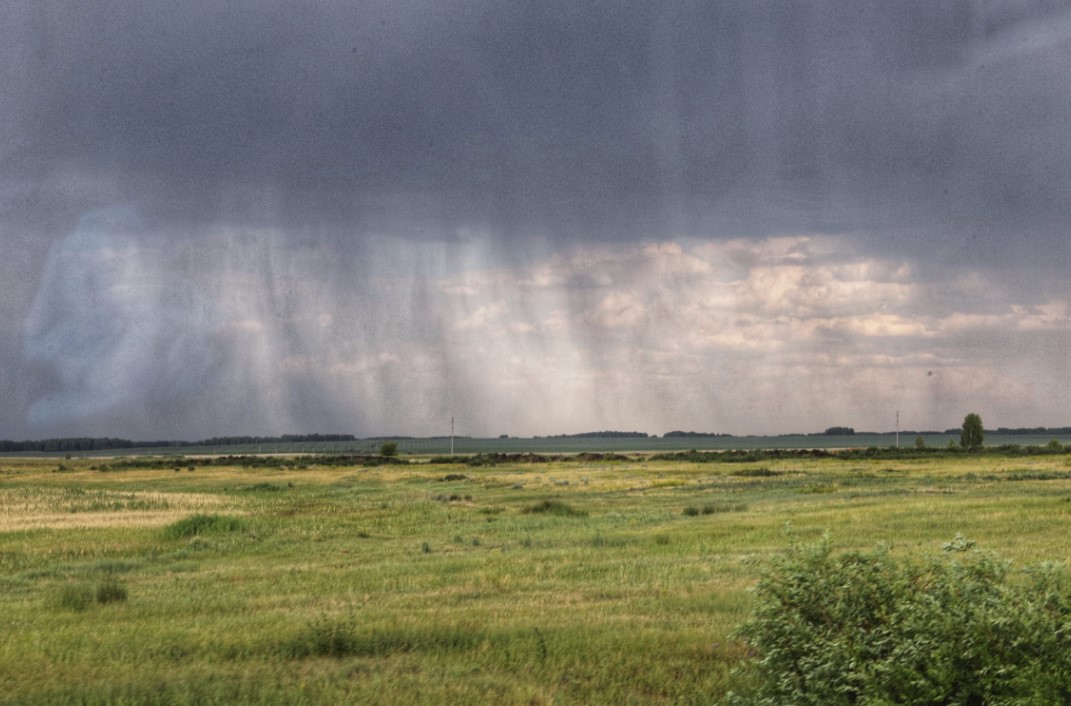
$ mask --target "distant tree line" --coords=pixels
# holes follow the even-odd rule
[[[133,448],[135,444],[130,440],[114,438],[94,438],[83,437],[79,438],[61,438],[32,441],[20,441],[0,440],[0,452],[30,452],[34,451],[43,452],[90,451],[100,450]],[[152,442],[167,446],[168,442]]]
[[[648,438],[648,434],[643,432],[605,431],[598,431],[594,432],[588,432],[572,434],[566,434],[552,435],[544,437],[537,436],[532,438],[540,439],[538,438]]]
[[[706,432],[684,431],[675,430],[663,434],[664,438],[730,438],[734,435],[726,433],[712,433]]]
[[[455,439],[469,439],[473,437],[462,435],[453,435],[455,436],[443,435],[423,437],[404,436],[396,435],[394,436],[374,436],[357,439],[363,441],[378,441],[401,440],[442,440],[454,438]]]
[[[357,440],[353,434],[288,434],[280,436],[239,436],[215,437],[199,441],[153,440],[134,441],[127,439],[103,437],[94,438],[88,437],[60,438],[18,441],[0,440],[0,452],[58,452],[97,451],[115,449],[146,448],[168,448],[198,446],[220,446],[268,443],[279,443],[353,441]]]
[[[994,430],[990,429],[986,431],[996,434],[1005,435],[1071,435],[1071,427],[1045,427],[1017,428],[999,427]],[[961,433],[961,427],[947,429],[943,433],[947,435],[955,435]]]
[[[211,446],[241,445],[271,443],[293,443],[310,442],[315,443],[345,441],[356,441],[357,437],[352,434],[314,434],[286,434],[279,436],[236,436],[214,437],[196,442],[183,442],[184,445]]]
[[[1064,427],[1048,428],[1044,427],[1026,428],[1015,428],[999,427],[992,433],[1012,435],[1052,434],[1061,435],[1071,435],[1071,427]]]
[[[105,437],[86,437],[15,441],[11,440],[0,440],[0,453],[31,452],[77,452],[140,448],[180,448],[210,446],[229,446],[267,444],[313,443],[404,440],[418,438],[410,436],[376,436],[361,438],[351,434],[286,434],[278,436],[260,436],[246,435],[213,437],[196,441],[168,440],[134,440]],[[447,436],[425,437],[430,440],[440,440],[452,438]],[[456,435],[454,439],[470,439],[470,436]]]
[[[848,436],[855,435],[855,430],[853,427],[839,426],[834,426],[826,429],[821,435],[834,436]]]

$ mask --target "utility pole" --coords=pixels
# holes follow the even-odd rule
[[[899,440],[899,409],[896,412],[896,446],[899,450],[900,445]]]
[[[454,418],[452,415],[451,420],[451,438],[450,455],[453,456],[454,454]]]

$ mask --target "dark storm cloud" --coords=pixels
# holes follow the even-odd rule
[[[874,336],[912,336],[908,354],[882,366],[925,365],[945,377],[974,339],[950,339],[949,349],[926,354],[927,338],[977,325],[979,342],[999,337],[1020,317],[1049,332],[1064,326],[1071,213],[1071,3],[1044,0],[852,2],[563,1],[188,2],[11,0],[0,5],[0,213],[0,366],[2,435],[62,433],[207,436],[216,433],[276,433],[311,427],[375,433],[434,432],[442,418],[511,419],[543,434],[547,418],[598,427],[618,410],[645,409],[644,423],[660,424],[682,398],[700,416],[718,391],[675,381],[724,366],[741,399],[762,388],[740,423],[763,424],[780,380],[800,380],[805,363],[776,353],[778,345],[816,355],[858,353],[859,387],[841,389],[818,373],[779,414],[788,421],[815,400],[854,400],[873,385]],[[1032,371],[1066,368],[1066,339],[1053,333]],[[914,279],[898,310],[882,268]],[[834,249],[782,235],[840,235]],[[696,335],[693,353],[660,345]],[[869,269],[857,282],[839,269],[845,262]],[[807,307],[781,309],[802,291],[810,292]],[[504,268],[482,284],[465,273]],[[1002,390],[1028,389],[1011,375]],[[858,316],[839,311],[844,303],[862,306]]]
[[[5,95],[13,97],[2,173],[21,198],[6,194],[8,216],[127,200],[194,223],[233,220],[438,234],[460,226],[487,227],[495,232],[574,237],[881,231],[893,219],[909,245],[924,231],[981,223],[1023,231],[1049,232],[1067,219],[1069,88],[1067,3],[928,3],[587,2],[148,3],[115,1],[104,3],[16,2],[7,9]]]

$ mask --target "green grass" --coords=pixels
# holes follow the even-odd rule
[[[803,542],[830,530],[836,549],[869,549],[882,542],[901,556],[936,551],[959,533],[1019,563],[1068,559],[1071,481],[1067,456],[964,456],[955,458],[875,459],[787,458],[728,464],[650,461],[351,467],[302,462],[263,467],[199,465],[195,473],[128,463],[107,473],[89,470],[100,460],[64,460],[66,470],[57,474],[55,461],[0,459],[0,676],[0,703],[499,704],[711,704],[724,694],[747,648],[729,636],[749,615],[762,560],[786,547],[785,525]]]

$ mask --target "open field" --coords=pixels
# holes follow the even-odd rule
[[[374,468],[318,467],[156,469],[90,470],[93,460],[0,459],[0,612],[5,638],[0,645],[0,703],[265,703],[710,704],[728,689],[731,669],[748,651],[729,634],[747,615],[760,560],[786,546],[785,526],[805,540],[829,530],[838,549],[867,549],[882,541],[899,553],[935,552],[958,532],[1020,564],[1046,560],[1066,561],[1071,549],[1071,456],[967,457],[902,460],[792,459],[746,463],[656,462],[646,459],[539,464],[382,466]]]

